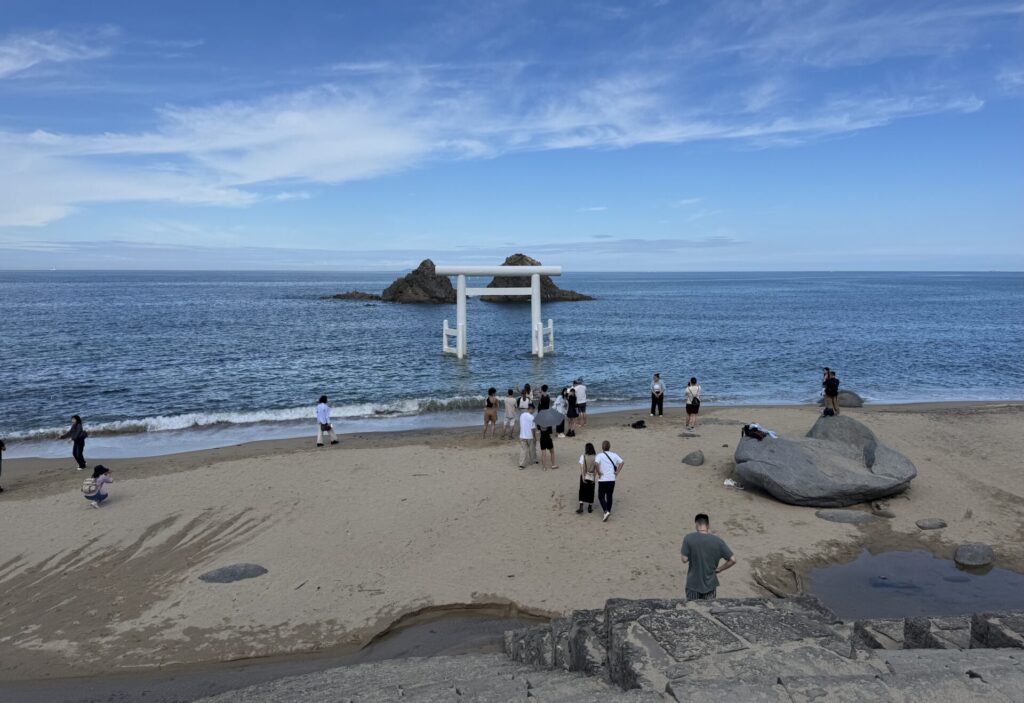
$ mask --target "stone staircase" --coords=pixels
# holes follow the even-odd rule
[[[542,669],[584,673],[622,688],[660,694],[665,700],[764,701],[794,703],[798,701],[1024,701],[1024,613],[990,613],[958,618],[916,618],[841,622],[812,596],[783,599],[727,599],[689,603],[679,600],[609,600],[603,610],[582,610],[546,625],[508,632],[504,644],[510,659]]]

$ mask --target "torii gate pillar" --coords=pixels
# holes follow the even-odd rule
[[[442,349],[444,353],[454,354],[461,360],[467,353],[467,325],[466,298],[472,296],[531,296],[531,353],[539,357],[554,351],[553,321],[549,319],[546,328],[541,320],[541,275],[556,276],[561,274],[561,267],[555,266],[435,266],[435,272],[439,275],[456,275],[456,325],[454,329],[450,328],[447,320],[444,321],[442,335]],[[530,288],[467,288],[466,276],[530,276]],[[448,340],[452,336],[456,337],[454,347],[449,345]]]

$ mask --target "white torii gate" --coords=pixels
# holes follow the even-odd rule
[[[531,350],[534,355],[542,358],[546,352],[554,352],[553,320],[549,319],[546,329],[541,320],[541,296],[540,275],[557,276],[562,272],[560,266],[436,266],[435,271],[438,275],[457,276],[457,297],[456,328],[450,328],[446,318],[443,325],[442,340],[442,352],[454,354],[461,360],[467,353],[467,331],[466,298],[474,296],[531,296]],[[512,277],[531,276],[531,285],[527,288],[466,288],[466,276],[495,276]],[[450,335],[456,338],[456,345],[452,348],[448,342]]]

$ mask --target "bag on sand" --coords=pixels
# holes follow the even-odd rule
[[[749,437],[760,441],[767,437],[767,433],[759,429],[750,427],[750,425],[744,425],[741,431],[741,436]]]
[[[631,428],[638,429],[646,428],[646,424],[644,420],[637,420],[631,424]]]
[[[91,476],[84,479],[81,490],[84,495],[95,495],[98,491],[97,480]]]

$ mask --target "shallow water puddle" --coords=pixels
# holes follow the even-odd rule
[[[809,592],[816,596],[839,617],[844,619],[955,615],[991,610],[1024,609],[1024,575],[997,567],[984,571],[959,569],[952,560],[938,558],[924,550],[871,553],[865,551],[854,561],[811,570],[809,577]]]

